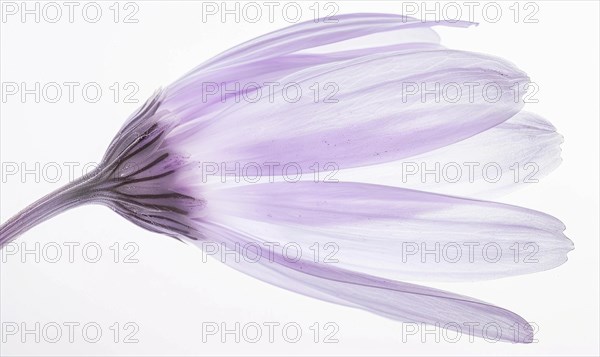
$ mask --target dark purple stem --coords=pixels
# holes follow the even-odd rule
[[[62,187],[38,200],[8,220],[0,226],[0,249],[20,235],[38,224],[59,214],[69,209],[89,202],[92,196],[88,194],[90,185],[96,175],[86,175]]]

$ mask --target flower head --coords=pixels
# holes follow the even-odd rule
[[[245,259],[221,259],[224,263],[262,280],[309,296],[363,309],[397,320],[434,324],[469,323],[471,335],[483,336],[485,324],[496,323],[500,339],[517,342],[532,342],[532,328],[520,315],[475,299],[399,281],[404,280],[466,280],[489,279],[550,269],[563,263],[573,244],[563,235],[564,225],[554,217],[524,208],[397,187],[354,182],[316,183],[306,178],[285,182],[289,163],[301,173],[329,174],[333,171],[380,165],[386,171],[402,160],[419,157],[463,158],[474,153],[509,166],[514,159],[537,160],[545,174],[558,164],[561,138],[545,119],[521,111],[527,75],[512,64],[500,58],[441,47],[431,24],[402,16],[379,14],[342,15],[336,24],[310,22],[292,26],[244,43],[206,62],[154,96],[128,120],[111,143],[98,169],[28,208],[0,228],[0,243],[4,244],[45,219],[82,203],[102,203],[141,227],[195,244],[214,255],[220,248],[238,252]],[[470,260],[431,261],[412,260],[419,248],[441,245],[468,249]],[[316,244],[332,244],[339,254],[334,264],[301,256],[290,259],[285,248],[291,243],[306,253]],[[490,245],[506,253],[515,247],[535,243],[536,264],[516,263],[513,256],[500,255],[492,264],[484,259]],[[237,168],[234,174],[245,179],[242,186],[206,182],[206,162],[221,170]],[[371,36],[389,33],[395,34],[375,42]],[[459,22],[448,25],[465,27],[469,23]],[[269,182],[253,180],[257,175]],[[289,88],[297,94],[291,99]]]

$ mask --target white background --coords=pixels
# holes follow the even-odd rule
[[[599,355],[598,175],[598,121],[599,7],[596,1],[577,2],[539,1],[538,23],[515,22],[508,2],[499,2],[504,12],[499,22],[490,24],[477,10],[474,18],[481,26],[464,29],[436,28],[447,47],[493,54],[509,59],[527,72],[539,86],[538,103],[527,108],[549,119],[565,137],[562,166],[540,183],[497,200],[543,211],[562,219],[575,246],[567,263],[553,270],[519,277],[475,283],[427,284],[499,304],[539,325],[538,342],[530,345],[494,344],[479,340],[471,342],[465,337],[455,344],[429,336],[425,344],[415,337],[403,344],[400,324],[359,310],[328,304],[270,286],[230,269],[215,260],[203,261],[201,252],[169,238],[142,230],[103,207],[89,206],[69,211],[27,232],[15,242],[27,241],[30,248],[37,242],[96,242],[102,246],[104,257],[98,264],[86,263],[76,250],[75,263],[37,263],[30,257],[24,264],[14,259],[1,263],[1,321],[35,323],[98,322],[104,330],[100,343],[88,343],[77,334],[72,344],[64,336],[58,343],[34,342],[31,335],[26,343],[13,336],[0,346],[2,355],[283,355]],[[17,16],[1,23],[1,82],[99,82],[105,93],[95,105],[76,97],[74,103],[21,102],[14,98],[1,103],[1,162],[28,163],[96,162],[124,120],[140,104],[114,103],[108,86],[115,82],[135,82],[141,88],[135,96],[142,103],[157,87],[164,86],[203,61],[243,41],[290,24],[277,12],[273,23],[267,17],[256,23],[212,20],[202,23],[201,3],[168,1],[138,2],[137,23],[113,23],[109,7],[114,2],[100,3],[104,13],[99,23],[86,23],[77,11],[74,23],[21,22]],[[273,344],[264,339],[257,343],[221,341],[216,336],[202,343],[201,322],[224,322],[234,323],[297,322],[304,333],[299,343],[287,343],[277,330]],[[0,218],[3,222],[28,204],[68,181],[66,168],[59,183],[36,182],[31,175],[24,181],[14,177],[1,183]],[[402,12],[401,2],[339,2],[340,12]],[[137,264],[113,263],[113,243],[135,242],[139,248]],[[115,323],[135,322],[139,327],[134,344],[115,343],[109,327]],[[325,344],[322,327],[319,343],[314,343],[310,325],[336,322],[338,343]],[[303,4],[305,20],[312,19],[308,2]]]

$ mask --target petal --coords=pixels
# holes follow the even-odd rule
[[[300,248],[307,254],[319,247],[318,261],[332,261],[339,267],[385,278],[408,280],[467,281],[499,278],[551,269],[565,262],[573,243],[563,235],[564,226],[559,220],[540,212],[503,204],[465,199],[392,187],[355,183],[279,182],[281,183],[248,185],[225,189],[205,190],[203,195],[208,203],[202,219],[221,224],[256,237],[263,242],[275,242],[281,245],[291,244]]]
[[[286,28],[245,43],[227,51],[195,69],[166,89],[161,107],[177,115],[183,123],[167,140],[174,146],[202,161],[241,165],[267,162],[294,163],[307,170],[317,161],[322,165],[333,161],[340,169],[390,161],[428,151],[469,137],[505,121],[521,109],[521,88],[528,80],[524,73],[502,59],[472,53],[446,50],[438,44],[439,38],[430,26],[441,25],[466,27],[472,23],[460,22],[452,23],[426,22],[402,16],[382,14],[354,14],[341,16],[337,23],[307,22]],[[447,94],[446,84],[460,92],[459,99],[438,101]],[[500,91],[500,96],[490,101],[483,89],[490,84]],[[289,84],[301,93],[297,102],[290,103]],[[269,175],[281,175],[281,167],[270,173],[268,165],[262,165]]]
[[[558,167],[562,161],[561,156],[561,145],[564,139],[548,121],[532,113],[520,112],[507,121],[495,127],[467,139],[445,147],[395,162],[342,171],[335,174],[335,178],[342,181],[353,181],[409,188],[444,194],[482,198],[489,198],[534,184]]]
[[[231,253],[236,251],[238,246],[255,245],[257,237],[230,229],[216,224],[204,223],[201,228],[213,242],[193,242],[206,251],[214,253],[216,249],[227,250],[227,258],[221,259],[224,263],[244,273],[282,288],[326,301],[348,306],[360,308],[385,317],[409,323],[426,324],[455,330],[460,328],[463,333],[496,341],[500,340],[521,343],[530,343],[533,339],[533,329],[523,318],[505,309],[471,298],[426,287],[371,276],[343,269],[330,265],[317,264],[304,259],[291,260],[282,255],[280,250],[256,250],[250,261],[250,255],[232,257]],[[215,247],[214,243],[221,243],[220,247]]]
[[[290,73],[305,68],[331,62],[355,58],[366,54],[384,52],[393,50],[404,51],[439,48],[439,37],[430,27],[441,23],[427,23],[403,16],[383,14],[353,14],[340,16],[337,23],[315,22],[305,22],[279,30],[252,40],[231,49],[198,66],[171,85],[167,91],[167,101],[162,104],[172,110],[176,108],[185,121],[203,121],[208,114],[221,110],[225,105],[221,101],[219,96],[202,97],[202,93],[208,90],[207,84],[229,85],[233,83],[263,83],[277,80]],[[392,31],[397,35],[378,46],[363,42],[371,36]],[[343,50],[331,50],[323,52],[323,44],[344,44]],[[468,26],[470,23],[458,22],[448,26]],[[360,43],[348,44],[346,40],[361,39]],[[306,52],[314,48],[322,49],[319,53]],[[199,105],[199,97],[202,101],[203,105]]]
[[[284,55],[296,52],[379,33],[400,30],[408,30],[417,29],[417,31],[408,32],[405,41],[414,43],[439,40],[436,34],[428,28],[432,26],[441,25],[459,27],[468,27],[474,23],[462,21],[450,22],[446,21],[432,22],[425,22],[418,19],[400,15],[371,13],[337,15],[335,19],[303,22],[259,37],[235,47],[215,57],[197,68],[201,69],[223,67],[241,62],[255,61]],[[396,37],[397,43],[403,42]]]
[[[202,100],[203,105],[199,105],[198,99],[202,93],[208,90],[207,84],[216,84],[232,89],[231,84],[236,82],[244,84],[256,82],[262,84],[280,79],[286,75],[305,68],[327,63],[355,58],[368,54],[381,53],[393,51],[410,51],[442,48],[439,44],[439,37],[430,27],[436,25],[458,26],[465,27],[472,24],[465,22],[423,22],[412,18],[386,14],[352,14],[339,16],[336,23],[309,21],[285,28],[257,38],[237,46],[200,65],[169,86],[164,106],[177,109],[184,120],[202,121],[205,116],[226,106],[221,100],[221,96],[208,96]],[[371,37],[391,32],[387,39],[373,42]],[[341,49],[332,49],[326,45],[342,45]],[[356,43],[348,43],[348,40],[361,40]]]
[[[292,83],[295,88],[291,92],[284,90],[261,93],[258,102],[243,101],[226,107],[201,123],[188,123],[166,140],[173,146],[189,153],[199,161],[223,164],[229,167],[258,163],[265,173],[269,172],[268,162],[280,163],[271,174],[280,175],[284,165],[291,163],[301,168],[303,172],[309,172],[316,162],[321,166],[332,161],[340,169],[393,161],[427,152],[462,140],[502,123],[517,113],[522,107],[519,91],[528,80],[525,74],[506,62],[495,58],[466,52],[446,50],[420,52],[376,54],[309,68],[280,79],[280,83]],[[461,93],[455,102],[442,99],[447,86],[452,86]],[[499,95],[491,101],[486,91],[493,86]],[[320,94],[315,95],[315,84],[320,90]]]

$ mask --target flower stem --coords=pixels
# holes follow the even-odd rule
[[[90,196],[86,194],[90,185],[93,180],[93,175],[86,175],[62,187],[38,200],[8,220],[0,226],[0,249],[17,237],[33,227],[69,209],[86,203],[90,200]]]

